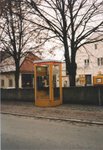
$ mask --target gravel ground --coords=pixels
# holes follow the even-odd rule
[[[75,119],[91,121],[103,122],[103,106],[96,106],[80,105],[68,104],[64,104],[60,106],[54,107],[37,107],[31,102],[11,102],[3,101],[5,102],[1,102],[1,113],[21,114],[22,115],[41,117],[41,116],[46,117],[52,117],[60,119]]]

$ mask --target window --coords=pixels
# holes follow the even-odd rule
[[[9,79],[9,87],[12,87],[13,86],[13,82],[12,79]]]
[[[103,65],[103,57],[99,57],[101,58],[97,58],[97,62],[98,66],[99,66]]]
[[[95,49],[97,49],[97,44],[94,45]]]
[[[84,65],[85,67],[89,66],[89,59],[85,59],[84,61]]]
[[[4,87],[4,80],[1,80],[1,87]]]

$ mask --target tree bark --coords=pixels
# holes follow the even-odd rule
[[[69,75],[70,86],[76,86],[76,75],[77,65],[74,61],[74,63],[69,65],[70,69],[69,67],[70,72]]]
[[[18,89],[19,87],[19,77],[20,71],[19,62],[16,62],[15,67],[16,65],[15,78],[15,88]]]

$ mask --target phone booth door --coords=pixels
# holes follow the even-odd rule
[[[54,65],[53,66],[53,84],[52,82],[53,86],[52,85],[53,88],[53,97],[54,101],[60,100],[60,65],[56,64]]]
[[[37,89],[36,96],[36,100],[49,100],[50,99],[50,95],[49,80],[49,65],[42,65],[40,66],[36,66],[36,91]]]

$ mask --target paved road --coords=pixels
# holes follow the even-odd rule
[[[39,120],[31,118],[22,117],[9,115],[2,115],[1,118],[2,122],[1,135],[2,139],[1,137],[2,150],[103,150],[103,127],[101,126],[96,126],[78,125],[74,125],[63,122],[56,122],[48,120]]]

